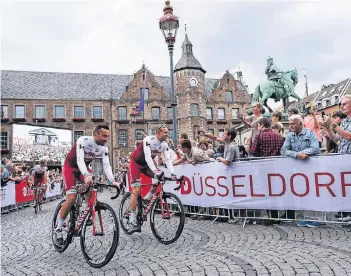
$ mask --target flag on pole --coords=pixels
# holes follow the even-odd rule
[[[144,86],[141,93],[138,109],[139,112],[142,112],[140,111],[144,112],[144,97],[146,85],[146,70],[144,66]]]

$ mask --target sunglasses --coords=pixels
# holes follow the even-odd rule
[[[164,128],[168,128],[168,126],[164,124],[161,125],[156,128],[157,133],[160,129]]]
[[[341,103],[338,105],[342,106],[346,106],[349,102],[345,103]]]

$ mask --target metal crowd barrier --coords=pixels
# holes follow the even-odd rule
[[[27,207],[34,206],[34,200],[32,200],[30,201],[17,203],[17,204],[10,205],[3,207],[1,207],[1,214],[8,214],[9,212],[16,211],[23,209]],[[62,195],[58,195],[54,196],[46,198],[46,199],[47,200],[42,202],[45,203],[56,200],[62,198]]]

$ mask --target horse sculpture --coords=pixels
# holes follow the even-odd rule
[[[300,103],[301,99],[295,92],[295,87],[298,82],[298,74],[296,68],[293,70],[283,72],[279,72],[277,77],[267,81],[263,82],[256,87],[255,92],[252,99],[252,103],[256,102],[260,102],[264,106],[272,113],[273,111],[267,104],[267,100],[270,98],[274,99],[277,102],[283,100],[284,111],[285,111],[288,103],[288,99],[290,96],[297,99]]]

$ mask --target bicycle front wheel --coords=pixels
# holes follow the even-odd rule
[[[175,194],[169,193],[164,192],[162,202],[160,202],[159,198],[154,201],[150,215],[150,224],[152,232],[155,237],[160,243],[165,244],[170,244],[176,241],[180,236],[183,230],[185,221],[185,217],[184,208],[179,198]]]
[[[113,257],[117,248],[119,240],[119,226],[117,217],[112,207],[105,203],[97,202],[95,209],[95,221],[94,221],[96,229],[95,233],[93,233],[93,225],[87,222],[91,219],[92,221],[92,212],[89,213],[83,225],[80,240],[81,247],[83,255],[88,264],[93,267],[98,268],[105,266]]]
[[[38,206],[40,211],[42,211],[43,196],[43,192],[41,192],[39,193],[38,202]]]

